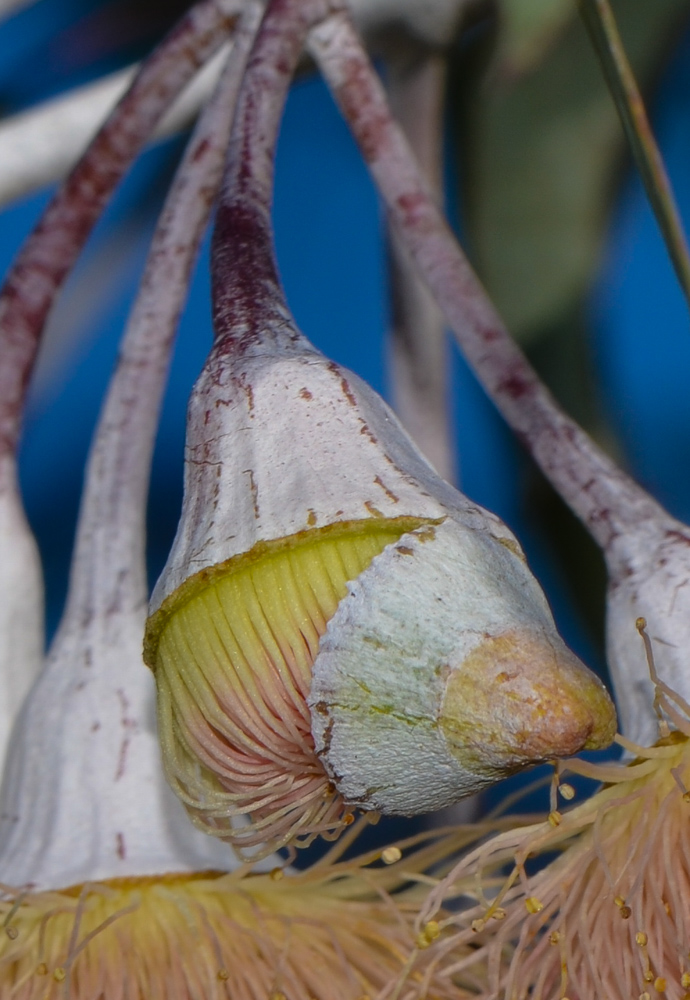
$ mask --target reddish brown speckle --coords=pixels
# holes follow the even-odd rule
[[[303,399],[307,400],[311,400],[313,397],[312,393],[304,386],[299,392],[299,396]]]
[[[501,395],[506,395],[515,400],[519,399],[530,393],[532,386],[531,382],[521,371],[516,371],[502,379],[497,388],[497,393]]]
[[[252,497],[252,502],[255,518],[259,519],[258,489],[255,480],[253,470],[243,470],[244,474],[248,475],[249,479],[249,484]]]
[[[399,497],[394,494],[382,481],[379,476],[375,476],[374,482],[382,488],[386,495],[391,501],[395,503],[399,502]]]
[[[372,502],[367,501],[363,504],[368,511],[373,517],[384,518],[385,516]]]
[[[210,146],[210,142],[208,138],[204,138],[197,148],[194,153],[192,159],[193,162],[197,162],[203,158],[209,150]]]

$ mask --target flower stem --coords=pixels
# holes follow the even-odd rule
[[[312,31],[309,46],[356,138],[386,204],[391,219],[423,273],[460,346],[491,399],[567,503],[586,525],[597,542],[606,549],[617,535],[660,510],[652,498],[624,473],[558,405],[511,337],[478,280],[425,185],[404,136],[391,115],[381,84],[345,10],[334,14]]]
[[[267,337],[304,342],[290,320],[279,279],[273,244],[271,221],[274,157],[279,127],[287,94],[310,27],[329,10],[324,0],[271,0],[251,57],[239,99],[213,238],[212,264],[213,314],[218,350],[246,351],[265,343]]]
[[[18,439],[25,393],[43,326],[57,294],[114,189],[169,105],[197,70],[224,41],[236,17],[239,0],[201,0],[181,20],[145,62],[130,87],[61,188],[57,192],[17,256],[0,294],[0,452],[13,452]]]
[[[609,0],[579,0],[581,15],[602,66],[606,81],[614,101],[626,136],[677,276],[687,301],[690,306],[690,252],[680,215],[660,151],[654,137],[644,104],[624,47]]]
[[[425,456],[444,479],[454,483],[456,476],[455,450],[450,418],[448,364],[448,346],[444,318],[394,228],[389,227],[389,278],[392,296],[392,313],[389,351],[393,404],[399,418]],[[415,46],[412,54],[406,50],[389,58],[387,65],[387,88],[392,109],[403,129],[435,196],[441,203],[443,184],[443,115],[447,60],[444,54]]]

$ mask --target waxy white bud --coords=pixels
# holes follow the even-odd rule
[[[217,343],[190,403],[184,507],[171,556],[153,595],[145,655],[158,677],[161,738],[168,777],[198,824],[240,847],[265,848],[319,832],[333,833],[349,818],[348,805],[410,815],[444,806],[528,764],[607,744],[615,730],[614,710],[602,685],[562,643],[543,595],[513,535],[502,522],[438,478],[383,401],[360,378],[320,355],[283,317],[256,342]]]

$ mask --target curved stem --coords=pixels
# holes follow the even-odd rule
[[[217,341],[216,350],[245,351],[255,349],[269,334],[267,329],[280,329],[290,342],[300,338],[292,326],[285,304],[274,254],[271,221],[274,153],[285,100],[310,26],[329,11],[325,0],[271,0],[251,56],[240,96],[231,138],[228,160],[213,238],[212,266],[213,315]]]
[[[451,483],[456,479],[455,450],[450,418],[448,346],[444,317],[394,228],[389,226],[389,279],[391,287],[392,309],[390,340],[390,360],[393,406],[403,425],[440,476]],[[443,115],[447,60],[444,54],[415,46],[414,51],[388,60],[387,87],[392,110],[401,125],[437,200],[442,201],[443,179]]]
[[[125,332],[116,372],[108,392],[88,466],[84,497],[80,514],[70,592],[70,607],[90,614],[97,593],[104,608],[130,601],[139,608],[146,599],[144,545],[146,497],[159,410],[173,341],[201,238],[220,184],[233,113],[244,69],[263,11],[263,2],[248,0],[234,38],[231,54],[217,91],[203,115],[182,160],[154,234],[141,286]]]
[[[425,185],[404,136],[390,114],[384,91],[346,11],[335,13],[312,31],[309,46],[358,142],[384,200],[391,219],[425,277],[460,346],[492,400],[567,503],[586,525],[597,542],[606,549],[617,535],[638,524],[660,509],[653,499],[609,459],[574,421],[562,411],[511,337],[480,284]]]
[[[56,296],[115,187],[168,106],[193,75],[226,38],[241,0],[202,0],[187,13],[143,65],[129,89],[54,198],[19,253],[0,293],[0,452],[14,451],[19,434],[25,393],[43,326]]]

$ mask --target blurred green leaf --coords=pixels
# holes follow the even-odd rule
[[[501,0],[503,31],[513,32],[507,39],[499,33],[496,56],[473,95],[469,93],[461,148],[468,150],[465,174],[466,217],[472,253],[486,286],[514,334],[523,340],[533,339],[566,315],[583,294],[597,265],[616,170],[625,147],[621,127],[596,58],[579,18],[565,24],[549,49],[543,49],[547,36],[552,40],[555,14],[565,15],[559,0]],[[644,88],[655,76],[684,14],[690,11],[690,0],[620,0],[615,6],[619,27],[638,81]],[[516,53],[540,50],[539,63],[515,77]],[[533,14],[518,13],[518,7],[532,7]]]
[[[576,9],[573,0],[502,0],[500,11],[501,25],[499,56],[498,61],[504,70],[513,74],[520,74],[533,67],[541,59],[568,22],[576,16]]]

